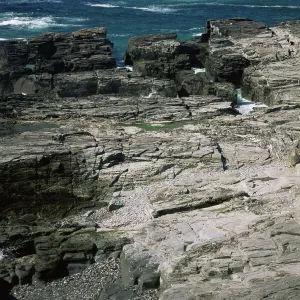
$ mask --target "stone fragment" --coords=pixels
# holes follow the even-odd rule
[[[300,142],[299,140],[290,152],[288,156],[287,162],[287,166],[289,167],[293,167],[300,163]]]

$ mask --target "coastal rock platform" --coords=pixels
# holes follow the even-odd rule
[[[207,22],[207,32],[191,41],[179,42],[174,34],[153,35],[131,38],[124,60],[132,65],[133,71],[116,67],[105,28],[86,29],[70,34],[47,34],[28,40],[0,41],[1,76],[0,87],[0,198],[2,208],[0,218],[0,280],[14,286],[12,293],[16,299],[149,299],[224,300],[299,299],[300,291],[300,212],[300,169],[299,134],[300,122],[298,33],[300,26],[298,21],[284,23],[269,29],[263,23],[238,18],[226,20],[211,20]],[[241,115],[233,108],[242,104],[235,102],[238,88],[249,101],[265,103],[266,107],[255,107],[249,114]],[[14,55],[16,48],[21,55]]]

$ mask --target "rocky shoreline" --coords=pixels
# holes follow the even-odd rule
[[[0,284],[13,289],[11,293],[16,299],[154,299],[167,300],[196,299],[223,300],[299,299],[300,231],[300,148],[299,53],[300,21],[291,21],[269,28],[264,24],[245,19],[207,20],[207,32],[201,36],[180,43],[174,33],[130,38],[124,60],[128,67],[117,68],[115,59],[111,54],[113,44],[108,40],[105,28],[86,29],[67,34],[47,33],[29,40],[0,40],[0,206]],[[252,104],[253,112],[243,115],[239,114],[240,108]]]

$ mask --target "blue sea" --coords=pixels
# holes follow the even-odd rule
[[[0,39],[21,38],[28,38],[46,32],[71,32],[82,28],[104,26],[108,29],[109,37],[114,44],[114,54],[120,63],[125,51],[128,39],[133,36],[154,33],[176,32],[181,41],[201,34],[205,29],[205,20],[210,19],[236,17],[245,17],[264,22],[271,26],[283,21],[300,19],[300,0],[146,0],[39,0],[0,0]]]

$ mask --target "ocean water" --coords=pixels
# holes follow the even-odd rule
[[[245,17],[264,22],[270,27],[283,21],[300,19],[300,0],[146,0],[28,0],[0,0],[0,39],[21,38],[28,38],[46,32],[66,32],[75,31],[81,28],[103,26],[107,27],[110,39],[114,44],[114,54],[120,63],[125,51],[128,39],[133,36],[154,33],[176,32],[180,41],[199,35],[204,31],[205,21],[209,19],[236,17]]]

